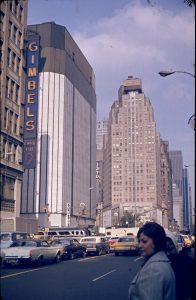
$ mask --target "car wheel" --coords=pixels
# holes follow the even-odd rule
[[[99,249],[97,252],[97,256],[103,255],[102,254],[102,249]]]
[[[74,253],[71,253],[69,257],[70,260],[73,260],[74,258]]]
[[[36,264],[38,266],[42,266],[43,264],[43,258],[44,257],[40,256],[37,261]]]
[[[57,254],[54,261],[56,262],[54,263],[59,263],[61,260],[61,255],[62,254],[58,253]]]
[[[86,253],[87,252],[83,251],[81,257],[84,258],[86,257]]]

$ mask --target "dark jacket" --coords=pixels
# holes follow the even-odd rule
[[[175,274],[176,280],[176,300],[185,300],[189,299],[193,300],[196,299],[195,296],[194,286],[195,280],[195,272],[194,259],[187,254],[186,251],[181,250],[176,256],[170,257],[171,264]]]

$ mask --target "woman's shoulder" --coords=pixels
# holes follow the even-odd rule
[[[160,251],[156,253],[152,256],[151,257],[149,260],[149,261],[156,262],[169,262],[169,260],[165,252],[164,251]]]

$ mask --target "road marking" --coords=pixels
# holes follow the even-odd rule
[[[92,259],[93,259],[97,258],[95,259],[100,258],[111,254],[103,254],[105,255],[95,256],[91,256],[79,259],[77,260],[80,262]]]
[[[27,273],[39,270],[41,270],[49,267],[43,267],[40,269],[41,268],[37,269],[33,269],[26,271],[16,273],[3,276],[0,276],[0,279],[3,279],[16,276]]]
[[[94,282],[112,273],[116,271],[117,270],[113,270],[109,272],[104,274],[103,275],[96,278],[92,280]]]
[[[134,261],[140,260],[144,258],[142,257],[138,257],[140,258],[136,258]]]

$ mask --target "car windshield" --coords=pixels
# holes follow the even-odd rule
[[[117,241],[122,242],[135,242],[136,241],[135,238],[127,237],[123,238],[119,238],[119,240]]]
[[[83,238],[82,240],[81,238],[81,243],[84,242],[96,242],[96,238]]]
[[[10,234],[1,234],[0,237],[0,241],[10,241],[11,239],[11,238]]]
[[[37,247],[37,243],[34,241],[25,241],[21,243],[21,246],[24,247]]]
[[[69,245],[70,244],[70,240],[66,239],[67,240],[60,240],[57,242],[56,243],[65,245]]]

